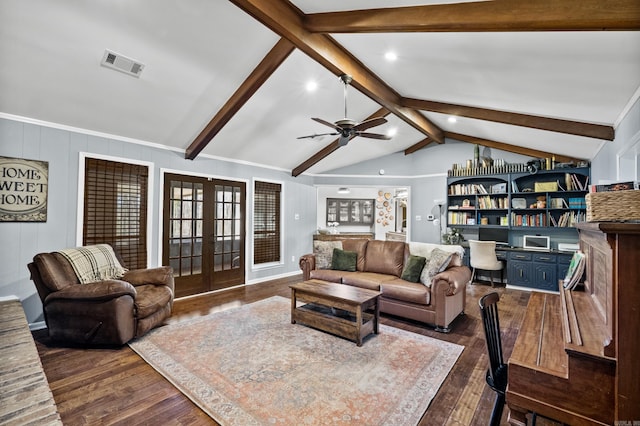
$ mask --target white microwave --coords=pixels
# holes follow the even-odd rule
[[[523,238],[523,248],[527,249],[540,250],[550,250],[550,239],[548,236],[544,236],[524,235]]]

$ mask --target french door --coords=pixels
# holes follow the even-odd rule
[[[173,268],[176,288],[176,298],[229,287],[245,283],[245,211],[246,183],[171,174],[166,173],[164,178],[163,221],[163,264],[168,264]]]

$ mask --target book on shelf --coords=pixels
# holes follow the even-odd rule
[[[503,194],[507,192],[507,184],[505,183],[497,183],[499,184],[495,184],[490,187],[492,195],[493,194]]]
[[[584,191],[588,190],[589,186],[588,184],[589,180],[589,176],[586,176],[578,174],[570,173],[565,173],[565,182],[566,188],[562,188],[558,180],[559,189],[569,191]]]
[[[551,198],[550,201],[550,207],[553,208],[558,209],[565,208],[569,208],[569,206],[567,202],[564,198]]]
[[[567,273],[563,281],[563,287],[566,289],[573,290],[580,280],[583,274],[585,268],[586,258],[583,252],[577,250],[572,257]]]
[[[549,215],[551,227],[575,227],[576,223],[586,221],[586,213],[583,211],[568,211],[560,215],[557,220],[553,215]]]
[[[618,182],[607,184],[594,184],[589,187],[590,192],[606,192],[613,191],[632,190],[636,190],[640,189],[639,181],[626,181],[624,182]]]
[[[547,215],[543,212],[538,213],[522,214],[511,213],[511,220],[512,226],[521,227],[547,227]]]

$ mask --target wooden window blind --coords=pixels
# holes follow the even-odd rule
[[[254,191],[254,230],[253,234],[254,244],[254,264],[260,264],[280,261],[280,216],[281,184],[256,181]]]
[[[147,249],[146,244],[147,216],[148,166],[130,164],[98,159],[87,158],[85,162],[83,245],[108,243],[112,246],[128,269],[142,269],[147,267]]]

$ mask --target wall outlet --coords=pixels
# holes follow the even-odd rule
[[[427,220],[429,221],[433,221],[435,218],[436,217],[432,214],[428,214],[430,215],[427,215]]]
[[[416,215],[415,218],[416,221],[420,221],[422,220],[422,216],[420,215]]]
[[[293,262],[295,262],[295,255],[292,255],[291,260]]]

